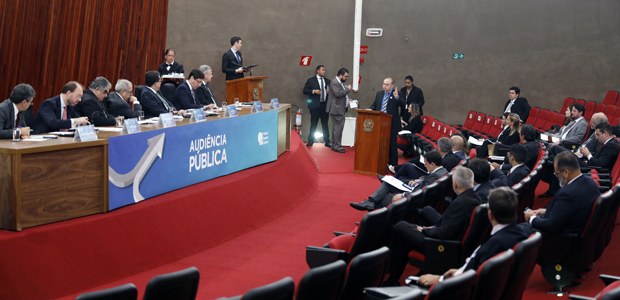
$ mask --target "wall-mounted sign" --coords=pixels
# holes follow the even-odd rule
[[[310,66],[312,60],[312,56],[301,56],[300,63],[299,61],[300,66]]]

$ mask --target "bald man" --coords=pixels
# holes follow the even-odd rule
[[[389,159],[389,165],[393,166],[398,164],[398,158],[397,145],[396,141],[398,132],[401,130],[401,113],[404,114],[406,109],[405,103],[401,98],[395,85],[392,78],[388,77],[384,79],[382,84],[383,90],[378,92],[377,93],[374,101],[370,107],[370,109],[386,113],[392,116],[391,123]]]

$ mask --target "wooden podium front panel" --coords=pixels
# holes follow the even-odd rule
[[[354,170],[357,173],[371,175],[378,174],[386,174],[387,170],[387,166],[389,159],[389,137],[391,126],[391,116],[381,112],[366,110],[358,110],[358,115],[356,127],[356,140],[355,149],[356,147]]]
[[[269,77],[265,76],[249,76],[243,78],[227,81],[226,82],[226,97],[228,101],[233,102],[233,98],[239,98],[239,102],[249,102],[253,101],[253,94],[256,89],[258,98],[263,102],[263,80]]]

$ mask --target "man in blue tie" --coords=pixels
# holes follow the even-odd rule
[[[399,95],[398,90],[395,86],[392,78],[389,77],[384,79],[383,84],[383,90],[376,93],[375,100],[370,107],[370,109],[386,113],[392,116],[391,123],[390,139],[389,162],[390,165],[398,165],[398,156],[396,140],[398,132],[401,130],[401,113],[405,113],[405,103]]]
[[[226,74],[226,80],[232,80],[242,78],[245,76],[242,74],[248,70],[243,67],[243,59],[240,50],[242,46],[242,41],[240,37],[236,36],[231,38],[230,42],[232,47],[226,52],[224,54],[222,58],[222,72]]]

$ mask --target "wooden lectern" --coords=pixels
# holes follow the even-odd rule
[[[390,135],[391,125],[391,115],[379,111],[359,109],[356,125],[355,154],[354,172],[367,175],[386,174],[389,160]]]
[[[226,81],[226,96],[227,100],[232,102],[234,98],[239,98],[239,102],[252,102],[256,97],[259,101],[263,101],[263,79],[269,78],[267,76],[247,76],[242,78],[228,81]]]

